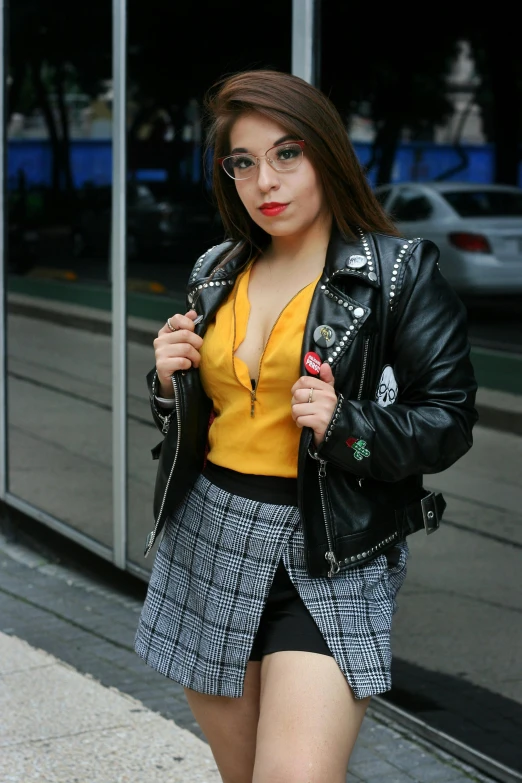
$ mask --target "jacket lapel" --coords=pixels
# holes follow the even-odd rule
[[[361,240],[346,241],[338,231],[334,230],[328,247],[324,272],[314,292],[304,334],[302,352],[302,367],[303,375],[308,374],[304,361],[307,353],[312,352],[318,354],[322,362],[327,362],[334,368],[354,342],[361,328],[371,314],[370,308],[349,295],[341,289],[347,287],[347,279],[355,278],[358,284],[362,283],[374,288],[380,288],[379,272],[375,257],[373,239],[360,231]],[[317,343],[317,331],[322,326],[332,331],[331,344],[326,347]],[[338,286],[342,281],[342,288]]]

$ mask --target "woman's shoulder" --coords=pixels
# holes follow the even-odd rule
[[[400,235],[394,235],[375,231],[369,232],[374,242],[381,251],[386,251],[390,252],[403,250],[409,254],[419,249],[419,247],[439,250],[433,241],[420,236],[415,237]]]
[[[421,237],[409,237],[378,232],[371,232],[370,235],[375,246],[377,256],[381,265],[383,276],[390,270],[397,269],[398,265],[415,266],[416,262],[425,266],[438,265],[440,253],[438,246],[431,240]]]
[[[225,254],[234,247],[235,243],[231,239],[210,247],[200,255],[195,263],[190,275],[189,282],[190,283],[201,277],[206,277],[215,266],[224,258]]]

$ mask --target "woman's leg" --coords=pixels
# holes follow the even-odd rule
[[[195,718],[208,741],[221,776],[224,783],[251,783],[255,758],[256,738],[259,710],[260,677],[261,661],[250,661],[247,666],[243,696],[239,698],[206,695],[187,688],[184,688],[188,703]]]
[[[349,758],[355,743],[370,699],[356,700],[334,658],[317,653],[286,651],[266,655],[262,660],[261,677],[260,710],[253,783],[345,783]]]

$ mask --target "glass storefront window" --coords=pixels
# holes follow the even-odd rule
[[[128,170],[129,189],[127,195],[130,243],[136,254],[128,261],[127,300],[129,317],[128,368],[128,506],[128,558],[132,567],[151,569],[151,557],[144,561],[143,552],[146,535],[153,525],[152,500],[156,463],[152,461],[150,451],[162,438],[150,418],[144,377],[154,364],[152,341],[168,316],[184,310],[185,289],[190,271],[201,253],[223,240],[222,228],[205,176],[203,155],[204,129],[202,100],[206,90],[226,73],[249,68],[271,67],[289,71],[291,67],[292,18],[290,0],[264,5],[263,16],[273,21],[269,36],[259,21],[258,9],[244,5],[239,16],[234,3],[206,4],[204,12],[196,5],[161,6],[160,22],[137,2],[129,2],[128,79]],[[191,36],[192,54],[188,63],[184,47],[176,47],[172,42],[184,36]],[[143,203],[136,200],[141,190]]]
[[[7,491],[18,500],[73,529],[110,552],[112,548],[112,491],[111,402],[109,233],[111,218],[111,2],[106,0],[72,15],[62,15],[54,5],[11,4],[8,18],[6,199],[7,417]]]
[[[520,753],[516,750],[522,707],[520,680],[520,625],[515,618],[520,611],[520,509],[520,437],[507,422],[509,411],[520,410],[520,398],[511,393],[520,385],[519,362],[504,354],[506,341],[517,342],[516,309],[518,299],[486,295],[486,303],[469,309],[476,328],[472,333],[472,357],[479,382],[480,418],[474,432],[474,446],[458,463],[442,473],[425,477],[425,487],[443,492],[448,505],[439,531],[428,537],[419,532],[409,538],[410,554],[407,579],[398,597],[398,611],[393,621],[393,688],[383,697],[387,702],[503,764],[520,769]],[[434,123],[423,125],[418,113],[432,110],[420,93],[434,86],[435,58],[469,51],[469,46],[458,49],[449,29],[425,30],[421,37],[396,40],[383,25],[368,38],[363,27],[354,32],[353,9],[332,0],[323,0],[321,19],[322,50],[320,74],[320,88],[331,97],[345,121],[348,134],[373,186],[392,159],[385,181],[431,180],[457,162],[457,149],[434,144],[424,152],[420,141],[433,141]],[[416,203],[417,213],[402,219],[420,222],[413,236],[427,236],[429,214],[425,203]],[[472,151],[466,168],[454,174],[459,179],[484,176]],[[448,117],[445,131],[468,118]],[[431,227],[441,238],[441,251],[445,252],[443,227]],[[497,349],[490,355],[479,350],[481,343]],[[465,125],[467,133],[481,131],[470,122]],[[456,79],[448,91],[448,99],[455,95]],[[462,112],[464,91],[455,101]],[[512,325],[508,325],[503,311],[513,314]],[[457,60],[451,73],[459,75]],[[470,110],[471,93],[465,100]]]

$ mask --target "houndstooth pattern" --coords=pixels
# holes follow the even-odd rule
[[[357,698],[362,698],[388,690],[391,686],[390,668],[391,660],[390,636],[392,616],[396,608],[395,597],[405,577],[408,548],[405,541],[401,542],[398,563],[390,568],[385,553],[364,565],[344,571],[332,578],[308,576],[304,557],[304,539],[298,511],[295,506],[261,503],[234,495],[212,484],[201,475],[175,513],[167,521],[155,560],[135,639],[135,650],[148,664],[164,675],[191,689],[208,694],[236,697],[242,696],[245,670],[266,599],[281,556],[290,577]]]

